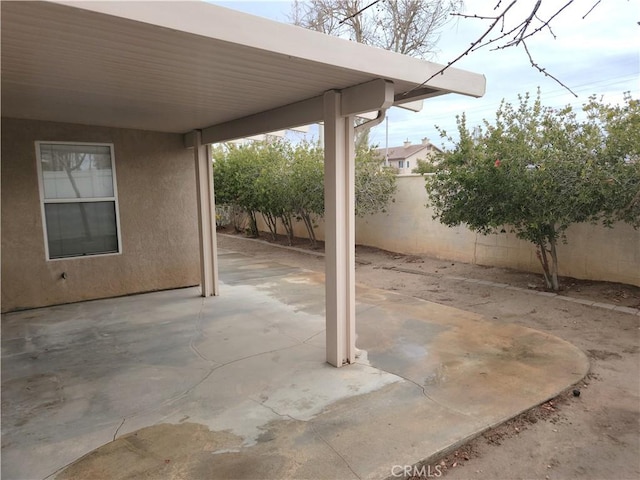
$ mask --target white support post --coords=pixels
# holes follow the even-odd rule
[[[325,230],[326,322],[326,358],[328,363],[337,367],[355,362],[355,192],[354,117],[341,115],[341,92],[329,91],[324,94],[324,131],[325,171]]]
[[[219,295],[217,260],[217,248],[213,172],[209,145],[203,145],[201,131],[193,131],[194,145],[194,154],[196,177],[196,184],[198,215],[199,248],[200,256],[201,288],[203,297]]]

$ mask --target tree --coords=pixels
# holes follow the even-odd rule
[[[382,166],[380,157],[373,146],[361,144],[356,151],[355,166],[355,212],[357,216],[363,216],[376,213],[381,211],[384,212],[389,202],[393,200],[393,196],[397,188],[397,177],[393,168]]]
[[[249,233],[256,238],[259,234],[256,221],[256,215],[260,207],[260,199],[255,188],[255,183],[261,173],[261,157],[258,144],[251,144],[242,146],[228,145],[226,150],[216,149],[214,153],[214,165],[215,199],[217,205],[232,205],[237,212],[238,208],[249,216]],[[236,223],[236,230],[241,225]]]
[[[589,117],[592,127],[599,129],[599,135],[605,139],[601,146],[600,155],[615,168],[621,171],[607,180],[607,185],[611,186],[612,191],[605,195],[606,206],[612,213],[614,220],[623,221],[637,226],[640,215],[640,162],[640,100],[633,99],[627,92],[624,105],[607,105],[597,102],[595,97],[590,97],[589,101],[585,107],[585,111]],[[626,182],[626,184],[618,184],[614,182]]]
[[[256,220],[257,213],[262,215],[273,238],[276,239],[278,222],[282,223],[290,245],[293,239],[294,221],[302,221],[306,227],[312,246],[316,245],[315,219],[324,215],[324,152],[319,146],[304,141],[294,146],[286,142],[264,143],[256,142],[248,145],[240,146],[229,145],[226,149],[214,149],[214,174],[216,204],[222,206],[228,206],[235,212],[241,211],[246,213],[249,219],[248,232],[253,236],[259,236]],[[361,142],[356,153],[355,180],[356,214],[362,216],[383,210],[391,200],[396,189],[396,178],[392,169],[383,167],[373,147]],[[235,231],[242,231],[237,221]]]
[[[260,167],[260,172],[253,185],[257,201],[256,210],[260,212],[269,229],[273,240],[277,239],[277,223],[279,218],[284,226],[290,244],[293,237],[291,198],[293,194],[289,170],[290,166],[290,145],[285,142],[272,142],[274,143],[253,144],[259,146],[255,150],[255,156],[254,160]]]
[[[316,247],[315,222],[316,218],[324,216],[324,157],[322,148],[315,144],[306,142],[301,142],[293,148],[290,174],[293,187],[293,192],[291,198],[293,209],[297,219],[304,222],[312,247]]]
[[[324,161],[322,149],[306,141],[293,146],[286,141],[262,146],[261,153],[265,159],[260,177],[256,180],[256,187],[261,197],[259,209],[272,234],[272,238],[276,239],[278,219],[284,228],[290,246],[293,242],[294,234],[294,221],[303,221],[308,232],[311,245],[316,246],[315,227],[315,217],[324,215]]]
[[[601,222],[608,227],[618,220],[629,222],[636,227],[640,226],[640,210],[637,199],[640,194],[640,163],[638,159],[638,138],[629,142],[622,132],[630,125],[636,125],[640,118],[637,101],[628,100],[626,106],[622,108],[600,105],[593,99],[586,109],[590,113],[585,121],[579,121],[570,106],[557,110],[542,106],[539,94],[532,103],[528,94],[520,97],[520,105],[515,107],[502,101],[493,124],[485,120],[484,125],[471,131],[467,128],[464,115],[458,118],[459,139],[453,150],[441,153],[441,170],[426,179],[426,188],[437,219],[449,226],[465,224],[471,229],[483,234],[503,232],[510,228],[518,237],[533,242],[542,267],[547,288],[559,290],[557,244],[558,240],[566,241],[566,230],[571,224],[585,222]]]
[[[440,29],[451,19],[450,14],[462,5],[461,0],[405,0],[385,1],[357,0],[312,0],[294,2],[290,17],[292,23],[305,28],[404,54],[421,58],[429,58],[435,51]]]
[[[425,175],[423,174],[435,173],[438,169],[440,167],[429,160],[418,159],[416,167],[412,169],[412,173],[416,174],[420,174]]]
[[[262,216],[274,240],[276,240],[278,220],[284,227],[290,244],[293,238],[293,220],[297,213],[296,199],[300,196],[291,173],[293,158],[293,148],[286,142],[273,142],[267,143],[255,142],[247,145],[238,146],[230,145],[226,150],[216,149],[214,153],[215,162],[214,167],[215,195],[217,204],[231,206],[232,210],[245,212],[250,220],[248,230],[251,236],[258,237],[257,214]],[[236,232],[241,230],[236,223]]]

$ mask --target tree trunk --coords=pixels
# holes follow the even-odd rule
[[[545,281],[545,285],[547,289],[555,291],[559,290],[558,272],[557,241],[555,229],[553,225],[551,227],[551,233],[548,238],[538,240],[536,244],[537,246],[537,256],[543,268],[543,273]],[[548,242],[549,248],[546,247]],[[548,254],[552,257],[549,259]]]
[[[545,285],[547,289],[552,289],[553,285],[547,255],[546,243],[544,239],[540,239],[537,243],[537,249],[536,254],[541,264],[543,269],[543,273],[545,281]]]
[[[552,288],[555,292],[559,290],[558,271],[558,265],[557,252],[556,248],[557,240],[555,236],[550,240],[550,244],[551,264],[551,276]]]
[[[280,217],[286,232],[289,247],[290,246],[291,246],[293,242],[293,227],[292,220],[291,216],[285,215],[284,215]]]
[[[304,211],[301,215],[309,236],[310,243],[312,248],[315,248],[317,244],[313,223],[311,219],[309,214]]]
[[[250,225],[249,226],[250,232],[252,237],[256,238],[259,237],[259,234],[257,226],[256,213],[255,211],[249,211],[249,221]]]
[[[262,216],[266,223],[268,227],[271,234],[272,240],[277,240],[277,217],[269,213],[262,213]]]

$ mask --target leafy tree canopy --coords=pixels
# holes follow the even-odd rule
[[[435,219],[449,226],[464,224],[483,235],[511,229],[518,237],[535,243],[548,288],[558,289],[556,244],[559,239],[566,241],[566,230],[571,224],[583,222],[601,222],[608,227],[620,220],[640,227],[640,166],[638,151],[640,144],[637,127],[640,117],[639,101],[628,98],[623,106],[604,105],[591,98],[585,108],[587,119],[580,122],[571,107],[556,109],[542,106],[539,94],[532,100],[529,94],[519,97],[520,103],[515,106],[503,101],[493,122],[485,121],[483,126],[468,130],[464,114],[458,118],[458,138],[453,149],[440,155],[441,169],[425,181]]]
[[[315,244],[315,219],[324,215],[324,151],[314,143],[303,142],[293,145],[287,142],[256,143],[240,146],[231,145],[214,150],[214,173],[216,204],[236,207],[246,213],[249,219],[249,234],[257,236],[256,214],[262,215],[273,237],[277,234],[278,220],[283,225],[290,242],[293,238],[293,221],[303,221],[312,244]],[[357,144],[355,174],[355,203],[356,215],[362,216],[384,210],[396,191],[396,177],[392,169],[382,167],[381,160],[366,140]]]
[[[412,169],[412,173],[416,174],[420,174],[424,175],[425,174],[434,173],[438,170],[439,166],[430,160],[418,159],[416,167]]]
[[[397,188],[397,179],[395,169],[383,166],[383,161],[376,151],[375,147],[365,143],[360,143],[356,150],[355,173],[355,214],[361,217],[367,215],[386,211],[386,206],[392,201]]]

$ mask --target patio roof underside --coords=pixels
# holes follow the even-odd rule
[[[426,87],[414,88],[439,69],[439,65],[259,18],[201,2],[77,2],[66,5],[61,2],[2,2],[2,115],[10,117],[180,133],[206,128],[319,96],[328,90],[345,88],[381,78],[393,82],[395,99],[400,102],[455,92],[473,96],[482,96],[485,84],[483,76],[453,68],[435,78]]]

